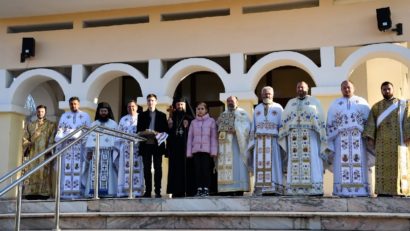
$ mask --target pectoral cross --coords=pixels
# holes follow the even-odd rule
[[[180,128],[176,130],[176,135],[182,135],[184,133],[182,128]]]

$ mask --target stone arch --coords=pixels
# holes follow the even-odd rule
[[[110,63],[99,67],[91,73],[85,82],[85,90],[86,94],[85,97],[88,101],[93,102],[94,98],[98,97],[104,87],[112,80],[116,78],[120,77],[124,75],[128,75],[132,77],[141,85],[146,81],[146,76],[141,72],[132,66],[128,64],[116,63]]]
[[[42,69],[37,69],[31,70],[24,72],[14,79],[9,89],[10,94],[7,95],[11,104],[19,106],[24,107],[25,102],[28,95],[31,91],[41,84],[47,81],[52,80],[56,81],[61,88],[65,97],[69,88],[69,83],[66,77],[60,73],[56,71],[48,69],[44,69],[40,68]]]
[[[283,66],[294,66],[299,68],[303,70],[309,74],[317,86],[320,82],[320,81],[318,72],[319,68],[313,61],[304,55],[296,52],[288,51],[284,51],[282,52],[274,52],[267,55],[262,58],[255,63],[250,69],[247,74],[247,77],[250,81],[250,90],[255,89],[258,83],[265,74],[269,71],[276,68]]]
[[[393,44],[389,44],[376,44],[365,46],[360,48],[354,52],[342,63],[341,68],[341,75],[343,78],[343,80],[347,80],[355,68],[356,69],[360,65],[367,60],[375,58],[389,58],[400,62],[410,68],[410,49],[397,45]]]
[[[190,58],[181,61],[177,63],[168,70],[163,79],[169,83],[165,89],[165,95],[172,96],[177,87],[181,80],[182,80],[187,76],[191,74],[196,72],[205,71],[215,73],[219,77],[222,82],[225,90],[228,86],[227,77],[228,73],[217,63],[208,59],[202,58]]]

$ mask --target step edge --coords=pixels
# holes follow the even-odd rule
[[[242,211],[233,212],[229,211],[210,211],[194,212],[169,211],[165,212],[93,212],[71,213],[61,213],[59,217],[84,217],[103,216],[107,217],[130,216],[142,217],[144,216],[148,217],[155,216],[159,217],[186,216],[196,217],[205,216],[243,217],[314,217],[360,217],[383,218],[410,218],[410,213],[386,213],[364,212],[277,212],[271,211],[267,212],[261,211]],[[23,213],[20,215],[24,218],[37,218],[54,217],[54,213]],[[0,214],[0,219],[12,218],[16,217],[14,213],[10,213],[6,214]]]

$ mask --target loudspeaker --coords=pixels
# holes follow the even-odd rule
[[[391,28],[392,27],[391,14],[389,6],[384,8],[382,8],[376,9],[377,17],[378,29],[381,31],[385,31]]]
[[[20,62],[24,62],[26,58],[33,57],[35,56],[35,39],[30,37],[31,38],[26,37],[24,39],[23,37],[22,44],[21,58]]]

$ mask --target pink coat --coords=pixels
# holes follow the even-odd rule
[[[217,138],[217,133],[215,120],[208,115],[210,114],[207,114],[202,117],[196,117],[191,123],[189,128],[187,144],[187,157],[192,157],[192,154],[198,152],[203,152],[210,153],[211,156],[216,156],[218,147]]]

